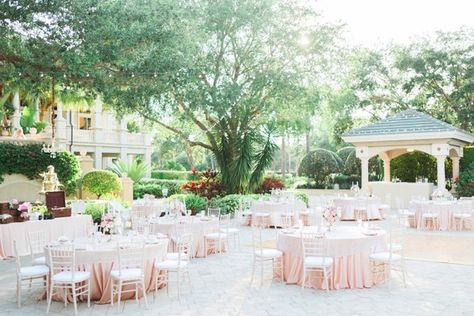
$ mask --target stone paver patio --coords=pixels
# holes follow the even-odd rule
[[[250,227],[242,227],[242,251],[229,253],[191,261],[192,292],[187,289],[179,302],[173,283],[171,285],[169,298],[165,289],[159,291],[155,300],[150,292],[148,296],[149,304],[148,309],[138,305],[134,300],[126,301],[122,306],[124,311],[119,315],[349,315],[474,315],[474,266],[458,265],[424,261],[407,260],[408,280],[408,287],[404,289],[396,274],[390,294],[385,284],[369,289],[356,289],[332,291],[328,294],[320,290],[307,289],[302,293],[299,286],[282,284],[277,281],[270,282],[270,271],[263,287],[256,281],[250,288],[251,264],[252,260]],[[5,261],[0,263],[0,310],[2,315],[45,315],[46,305],[44,300],[39,302],[24,291],[23,308],[17,309],[15,299],[15,263]],[[79,307],[80,315],[111,315],[118,314],[116,306],[93,304],[89,310],[84,302]],[[74,315],[72,304],[65,307],[60,301],[52,304],[51,315]],[[270,237],[274,237],[274,231],[270,230],[265,233]]]

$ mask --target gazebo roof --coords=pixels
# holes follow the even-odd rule
[[[416,135],[422,138],[427,137],[432,139],[436,135],[443,137],[450,136],[469,143],[474,141],[474,135],[453,126],[447,123],[415,110],[409,109],[383,119],[375,123],[351,130],[343,135],[343,138],[352,139],[364,139],[368,140],[374,138],[386,137],[391,138],[397,135],[402,139],[407,137],[411,138]]]

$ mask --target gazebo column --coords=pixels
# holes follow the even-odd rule
[[[390,166],[390,161],[392,161],[388,158],[384,158],[386,159],[383,159],[384,169],[384,180],[385,182],[389,182],[391,181]]]
[[[459,167],[460,157],[451,157],[452,163],[452,177],[454,181],[458,176],[459,178]]]
[[[445,166],[445,162],[446,156],[444,155],[438,155],[436,156],[437,162],[437,175],[438,189],[445,189],[446,185]]]
[[[369,185],[369,158],[367,157],[362,157],[360,158],[361,162],[361,188],[363,192],[367,193],[369,190],[368,183]]]

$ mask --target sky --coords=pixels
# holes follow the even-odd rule
[[[374,47],[391,42],[398,43],[408,43],[411,38],[431,34],[438,30],[447,31],[457,30],[463,26],[474,27],[474,0],[346,0],[302,0],[306,1],[314,1],[316,8],[320,9],[325,19],[334,22],[342,22],[346,24],[346,37],[349,43],[356,45],[361,45],[369,47]]]

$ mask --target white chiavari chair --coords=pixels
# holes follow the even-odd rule
[[[31,256],[33,266],[34,265],[46,265],[46,258],[44,255],[45,248],[49,240],[46,231],[32,231],[27,233],[27,238]],[[38,254],[42,254],[39,257]]]
[[[385,273],[386,279],[388,279],[388,284],[389,292],[391,289],[391,271],[397,271],[401,273],[404,286],[406,288],[406,274],[405,259],[403,255],[403,244],[400,249],[396,246],[400,244],[393,243],[393,225],[390,219],[380,224],[386,230],[387,244],[387,251],[373,252],[369,257],[372,262],[372,272],[375,274],[380,272]],[[377,270],[377,266],[376,263],[382,263],[383,268],[381,271]]]
[[[90,308],[90,273],[86,271],[77,271],[76,254],[74,244],[64,244],[60,245],[48,245],[47,247],[49,256],[49,266],[51,271],[51,275],[48,294],[47,314],[49,312],[55,289],[63,291],[65,307],[67,306],[68,298],[68,290],[71,290],[75,313],[77,316],[77,302],[78,296],[87,295],[87,303]]]
[[[38,280],[41,282],[34,285],[42,288],[46,291],[48,287],[48,283],[49,267],[43,263],[42,265],[38,264],[30,266],[21,267],[21,259],[18,253],[17,249],[16,240],[13,240],[13,250],[16,261],[16,267],[17,287],[16,291],[17,295],[17,305],[19,309],[21,306],[21,297],[23,284],[24,280],[29,282],[28,288],[31,290],[34,281]]]
[[[139,302],[139,288],[142,292],[146,307],[148,306],[146,294],[145,279],[145,245],[143,241],[138,242],[117,242],[117,256],[118,260],[117,265],[118,269],[112,270],[110,274],[111,280],[111,304],[113,307],[115,295],[117,298],[118,310],[120,313],[120,305],[122,293],[131,292],[135,292],[135,297],[138,304]],[[135,289],[124,290],[123,288],[129,285],[135,285]]]
[[[261,287],[263,285],[264,277],[264,265],[269,263],[272,267],[272,281],[275,271],[277,271],[280,277],[280,281],[284,283],[283,266],[283,253],[278,250],[269,248],[265,248],[263,244],[264,242],[262,235],[263,230],[262,227],[256,226],[252,226],[252,237],[253,257],[252,274],[250,282],[250,285],[252,285],[255,275],[255,271],[259,266],[260,270]]]
[[[236,249],[240,249],[240,231],[236,226],[236,218],[231,218],[231,214],[229,213],[230,214],[225,214],[220,216],[220,231],[226,235],[227,235],[227,243],[228,247],[230,245],[230,241],[232,240],[234,248]],[[238,214],[233,214],[236,215]]]
[[[317,232],[309,232],[301,231],[301,238],[303,254],[303,273],[302,290],[304,290],[306,282],[306,278],[309,277],[309,281],[316,271],[322,273],[322,278],[326,291],[329,292],[329,279],[331,278],[332,272],[333,259],[327,255],[327,241],[325,235]]]
[[[461,231],[466,228],[466,223],[470,222],[470,228],[472,229],[473,220],[472,222],[473,215],[473,205],[472,200],[459,200],[455,205],[455,209],[453,213],[453,218],[455,222],[455,228]]]
[[[168,296],[169,294],[169,274],[175,272],[176,276],[178,299],[181,299],[181,282],[187,279],[190,289],[191,287],[191,281],[189,271],[190,252],[192,248],[192,236],[188,233],[184,233],[179,236],[177,236],[175,241],[176,255],[169,259],[155,263],[155,270],[157,270],[155,274],[155,292],[162,285],[166,285]]]
[[[220,226],[221,212],[220,208],[208,208],[207,213],[210,217],[217,220],[217,229],[213,232],[204,234],[204,245],[205,257],[207,257],[208,251],[211,250],[215,254],[222,251],[223,246],[225,246],[226,241],[228,237],[227,234],[223,233]]]

